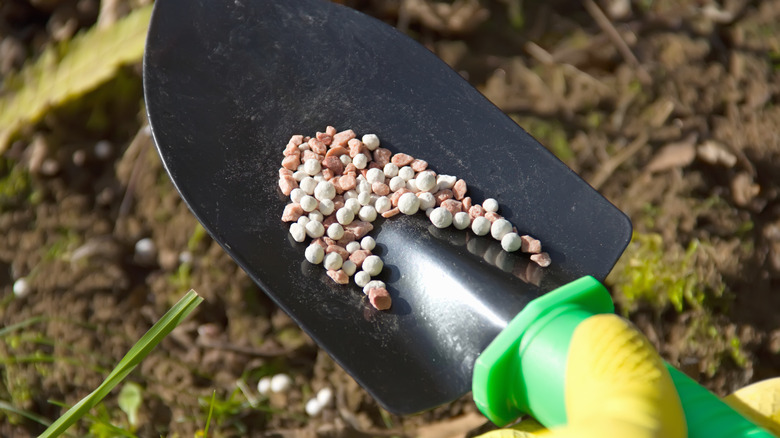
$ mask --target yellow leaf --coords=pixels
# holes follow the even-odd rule
[[[141,60],[143,53],[152,8],[151,4],[133,11],[107,29],[92,28],[75,36],[70,42],[47,48],[35,62],[26,65],[19,74],[6,79],[0,92],[0,153],[4,152],[13,135],[27,124],[35,123],[51,108],[83,95],[112,78],[120,66]]]

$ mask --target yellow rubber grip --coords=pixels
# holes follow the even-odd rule
[[[769,431],[776,436],[780,436],[780,378],[772,378],[749,385],[722,399],[735,410],[753,422]]]
[[[687,434],[684,414],[676,389],[662,360],[647,339],[627,321],[614,314],[599,314],[588,318],[577,326],[572,337],[567,364],[565,391],[565,400],[568,422],[566,426],[545,431],[533,430],[504,429],[484,434],[480,438],[524,438],[529,437],[562,438],[685,438]]]

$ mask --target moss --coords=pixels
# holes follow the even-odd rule
[[[29,173],[24,167],[11,160],[4,157],[0,157],[0,212],[8,211],[19,207],[29,200],[32,194],[32,186]]]
[[[627,249],[607,280],[613,287],[618,299],[624,306],[625,312],[629,312],[635,308],[640,300],[649,303],[660,312],[670,303],[678,313],[686,309],[702,309],[708,297],[721,297],[725,290],[725,285],[719,275],[702,275],[701,261],[706,255],[701,242],[693,240],[685,248],[681,245],[666,245],[660,234],[635,232]]]
[[[523,29],[526,22],[524,9],[522,0],[506,0],[506,16],[508,20],[510,25],[513,29],[518,31]]]
[[[194,231],[187,243],[187,247],[190,252],[194,251],[198,249],[200,245],[208,236],[208,235],[205,229],[199,222],[196,226]]]

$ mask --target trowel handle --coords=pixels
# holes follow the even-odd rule
[[[611,298],[605,288],[593,277],[584,277],[533,301],[508,325],[480,356],[475,366],[473,385],[474,400],[482,412],[497,425],[506,425],[527,413],[549,428],[567,426],[573,431],[585,428],[600,428],[611,436],[662,436],[670,438],[769,438],[774,436],[746,419],[713,394],[673,367],[664,363],[646,339],[627,321],[615,315]]]
[[[721,437],[725,438],[730,437],[739,438],[743,437],[770,438],[775,436],[747,419],[741,415],[717,396],[671,365],[665,363],[674,384],[681,400],[690,437]]]

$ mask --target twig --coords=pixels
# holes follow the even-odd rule
[[[602,185],[614,172],[619,166],[635,154],[647,143],[648,137],[647,133],[642,133],[630,144],[601,165],[597,172],[590,181],[591,186],[595,189],[598,190]]]
[[[132,153],[137,153],[133,165],[124,195],[118,211],[117,221],[129,213],[139,175],[142,168],[142,162],[145,157],[144,153],[147,147],[151,142],[145,126],[140,128],[138,132],[125,152],[125,155]]]
[[[622,57],[635,68],[640,80],[645,84],[650,83],[652,79],[645,69],[641,65],[639,61],[633,53],[628,45],[606,15],[593,0],[584,0],[583,3],[587,10],[602,30],[616,46]]]
[[[524,45],[525,50],[533,57],[543,64],[550,65],[560,65],[567,71],[586,80],[589,83],[593,84],[603,92],[609,92],[610,88],[599,80],[591,75],[581,70],[572,64],[556,60],[555,56],[540,46],[530,41]]]

